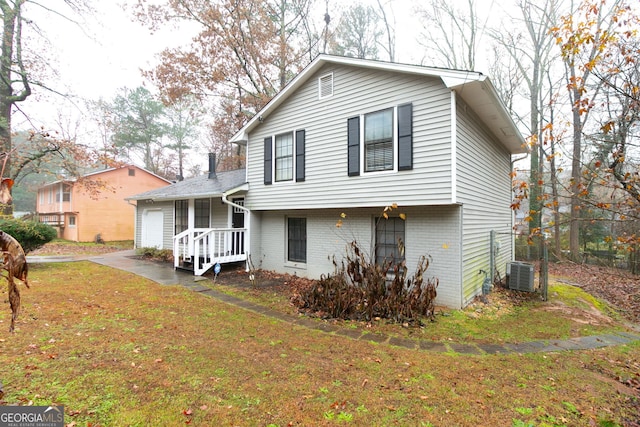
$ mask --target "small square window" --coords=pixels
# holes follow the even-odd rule
[[[128,175],[131,176],[135,176],[135,169],[129,169],[128,171]]]

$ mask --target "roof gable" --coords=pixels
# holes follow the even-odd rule
[[[488,77],[479,72],[452,70],[447,69],[360,59],[321,54],[317,57],[284,88],[243,127],[232,137],[231,142],[243,144],[248,140],[248,135],[259,123],[265,119],[314,75],[319,70],[326,64],[337,64],[378,70],[397,73],[402,73],[439,78],[447,88],[454,90],[475,113],[499,140],[504,147],[512,154],[525,152],[524,139],[501,100],[495,88]]]
[[[135,169],[165,182],[171,185],[171,181],[166,179],[147,170],[139,167],[135,165],[123,165],[121,166],[113,167],[88,173],[78,178],[63,179],[50,182],[43,185],[42,187],[58,184],[62,182],[71,184],[75,183],[79,179],[87,179],[92,178],[99,177],[99,175],[109,174],[109,173],[123,169]]]

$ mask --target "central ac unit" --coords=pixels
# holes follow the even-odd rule
[[[506,272],[509,289],[521,291],[532,292],[534,291],[534,265],[532,264],[520,262],[509,262],[506,267]]]

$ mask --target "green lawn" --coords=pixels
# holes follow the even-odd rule
[[[4,385],[3,405],[65,405],[65,423],[76,426],[178,425],[280,426],[566,426],[622,426],[639,417],[638,387],[640,343],[590,351],[519,355],[490,355],[470,356],[412,350],[354,340],[274,320],[179,287],[159,285],[134,275],[87,262],[59,264],[33,264],[30,273],[31,290],[21,286],[23,309],[14,334],[7,333],[10,311],[7,303],[0,312],[0,379]],[[438,323],[448,322],[449,317],[438,317]],[[450,339],[458,339],[452,326]]]

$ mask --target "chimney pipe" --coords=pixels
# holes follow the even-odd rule
[[[208,179],[215,179],[216,177],[216,154],[214,153],[209,153],[209,168]]]

